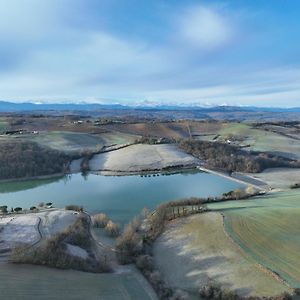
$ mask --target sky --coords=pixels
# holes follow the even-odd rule
[[[0,0],[0,100],[19,102],[25,101],[54,103],[67,102],[116,103],[138,105],[165,104],[194,105],[241,105],[277,107],[300,107],[300,0],[294,0],[206,0],[42,0]]]

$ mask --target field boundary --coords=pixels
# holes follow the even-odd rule
[[[226,230],[226,223],[225,221],[226,217],[221,211],[220,213],[222,217],[222,224],[223,230],[226,236],[234,245],[238,247],[239,251],[245,256],[249,258],[254,261],[255,266],[263,272],[269,275],[276,280],[281,283],[288,287],[288,288],[293,290],[294,288],[284,279],[278,274],[274,271],[268,267],[260,263],[252,256],[248,253],[243,250],[242,248],[233,238]]]

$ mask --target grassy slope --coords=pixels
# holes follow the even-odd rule
[[[300,191],[291,191],[268,196],[262,199],[243,201],[230,202],[222,204],[212,204],[209,208],[216,209],[221,209],[225,215],[225,226],[227,231],[240,246],[245,251],[263,265],[279,274],[283,278],[293,286],[300,287],[300,262],[299,258],[300,240],[300,225],[299,221],[300,213]]]
[[[37,135],[33,135],[26,137],[29,139],[37,142],[42,145],[46,146],[50,146],[52,148],[63,151],[76,151],[88,149],[93,150],[101,149],[100,148],[105,145],[122,144],[134,141],[134,137],[129,135],[118,133],[105,133],[98,135],[93,135],[84,133],[66,132],[51,132],[47,133],[41,133]]]
[[[263,296],[276,295],[288,289],[285,286],[277,281],[268,274],[260,270],[256,265],[255,260],[245,255],[224,233],[222,219],[221,215],[217,213],[206,213],[201,215],[197,215],[184,219],[179,220],[175,226],[168,229],[157,242],[154,251],[156,261],[168,282],[172,285],[188,290],[193,293],[201,286],[207,284],[212,280],[216,281],[225,287],[235,290],[244,296],[252,296],[256,295]]]
[[[4,193],[17,192],[35,188],[44,185],[52,183],[62,179],[61,175],[56,177],[50,178],[44,178],[32,180],[16,180],[14,181],[0,182],[0,193]]]
[[[29,300],[64,299],[68,300],[70,299],[74,300],[87,299],[92,300],[101,299],[105,300],[122,299],[126,300],[133,299],[156,299],[150,286],[133,273],[111,274],[96,274],[67,270],[59,270],[43,267],[23,265],[14,265],[0,264],[0,289],[1,299]]]
[[[269,132],[263,130],[255,129],[251,128],[251,126],[244,123],[224,123],[222,129],[218,132],[223,138],[230,134],[237,136],[241,136],[246,137],[242,144],[245,145],[251,145],[251,149],[258,151],[264,151],[281,152],[286,153],[287,157],[290,152],[296,157],[300,158],[300,141],[280,135],[275,133]]]

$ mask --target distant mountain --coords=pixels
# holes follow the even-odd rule
[[[44,111],[85,111],[106,110],[104,109],[111,110],[115,109],[118,110],[143,110],[156,111],[154,110],[163,111],[196,111],[205,113],[218,112],[222,113],[231,112],[294,112],[300,112],[300,107],[290,108],[263,107],[245,106],[223,106],[207,107],[183,105],[147,105],[133,106],[117,104],[94,104],[84,103],[76,104],[72,103],[58,104],[52,103],[48,104],[44,103],[38,104],[30,102],[18,103],[11,102],[5,101],[0,101],[0,112]]]
[[[71,103],[61,104],[39,104],[28,102],[20,103],[16,103],[4,101],[0,101],[0,112],[7,112],[42,111],[92,111],[101,109],[126,109],[126,107],[119,104],[106,105],[100,104],[75,104]]]

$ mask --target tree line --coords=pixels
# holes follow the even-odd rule
[[[300,162],[298,161],[285,158],[268,153],[262,152],[246,151],[238,147],[226,144],[215,142],[188,140],[181,140],[178,144],[181,149],[190,154],[200,159],[205,160],[206,166],[213,168],[218,168],[230,172],[236,171],[239,172],[258,173],[268,168],[285,167],[300,167]]]
[[[71,160],[70,156],[62,152],[39,146],[39,145],[33,142],[16,141],[10,142],[1,142],[0,147],[0,179],[24,178],[61,173],[66,171]]]

